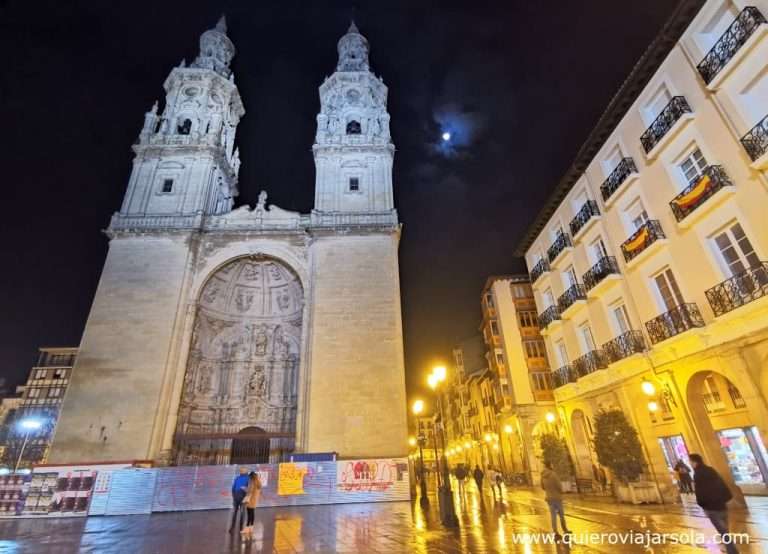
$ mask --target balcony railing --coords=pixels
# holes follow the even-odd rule
[[[762,297],[768,296],[768,262],[764,261],[722,282],[706,291],[705,295],[716,317],[722,315]]]
[[[751,160],[755,161],[768,151],[768,114],[760,122],[741,138],[741,142],[748,154]]]
[[[665,238],[665,235],[658,220],[648,220],[620,246],[626,262],[630,261],[636,257],[659,239]]]
[[[612,363],[628,357],[636,353],[642,352],[646,350],[646,343],[641,331],[634,330],[630,330],[605,343],[602,348],[609,362]]]
[[[551,264],[563,250],[567,247],[571,247],[572,243],[569,235],[561,232],[549,248],[547,252],[549,261]]]
[[[576,383],[577,378],[571,366],[570,365],[566,365],[558,369],[553,372],[553,377],[555,388],[561,387],[569,383]]]
[[[704,326],[704,322],[696,303],[686,303],[680,305],[665,313],[645,323],[652,344],[656,344],[693,328]]]
[[[578,377],[583,377],[600,369],[605,369],[608,364],[607,358],[604,352],[600,350],[593,350],[576,359],[572,364],[574,371]]]
[[[705,168],[701,177],[695,182],[686,188],[670,202],[670,206],[674,215],[678,222],[681,221],[705,202],[718,191],[724,187],[733,186],[733,184],[726,173],[720,165],[712,165]]]
[[[601,215],[596,202],[592,200],[587,200],[572,220],[569,225],[572,237],[576,235],[592,217]]]
[[[588,291],[592,289],[609,275],[620,273],[616,259],[612,256],[604,256],[586,272],[583,275],[583,280],[586,291]]]
[[[740,13],[697,66],[697,68],[705,83],[710,83],[714,78],[733,57],[745,43],[759,25],[766,22],[765,18],[756,7],[748,6]]]
[[[640,138],[642,145],[646,153],[650,152],[669,131],[680,118],[686,113],[693,113],[684,96],[674,96]]]
[[[547,260],[542,257],[534,266],[530,273],[530,279],[532,283],[536,281],[543,273],[550,270],[549,264]]]
[[[557,306],[550,306],[543,312],[538,316],[538,321],[540,329],[544,329],[552,322],[556,320],[560,320],[560,313]]]
[[[586,293],[584,285],[577,283],[568,288],[558,299],[558,307],[560,312],[562,313],[579,300],[586,300]]]
[[[637,168],[632,157],[624,157],[613,170],[600,187],[601,193],[604,201],[608,200],[627,178],[632,173],[637,173]]]

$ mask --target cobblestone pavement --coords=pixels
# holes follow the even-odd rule
[[[440,525],[435,497],[426,511],[416,503],[403,502],[258,509],[254,540],[245,542],[227,533],[229,512],[223,510],[149,515],[36,520],[0,521],[0,553],[158,553],[162,554],[183,553],[340,552],[371,553],[514,552],[532,553],[547,552],[601,553],[632,552],[721,552],[712,541],[713,530],[703,513],[689,499],[682,504],[661,506],[631,506],[618,504],[609,499],[567,495],[565,502],[568,524],[576,543],[572,545],[515,544],[513,540],[527,533],[548,533],[549,517],[541,492],[524,489],[504,491],[503,502],[495,502],[487,489],[481,497],[473,486],[468,486],[464,495],[455,494],[460,523],[459,529],[447,530]],[[580,544],[583,533],[629,532],[702,533],[708,538],[704,546],[658,545],[649,550],[637,545]],[[768,552],[768,498],[750,498],[750,511],[731,510],[732,532],[749,532],[752,544],[739,546],[740,553]]]

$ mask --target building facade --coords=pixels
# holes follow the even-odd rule
[[[677,460],[697,451],[741,492],[768,493],[768,460],[764,446],[768,441],[768,109],[768,2],[713,1],[683,3],[616,95],[518,249],[528,264],[539,314],[538,319],[554,371],[558,424],[565,430],[580,478],[589,478],[597,459],[592,444],[594,415],[602,409],[620,408],[638,431],[646,459],[646,478],[655,481],[664,497],[675,498],[670,468]]]
[[[500,465],[507,473],[521,475],[528,481],[535,480],[540,472],[538,437],[546,429],[545,416],[554,409],[553,384],[544,341],[540,334],[533,292],[528,275],[490,276],[481,294],[482,328],[488,362],[492,375],[496,411],[494,425],[486,431],[491,433],[491,440],[500,444]]]
[[[158,463],[196,464],[280,460],[291,452],[335,452],[343,458],[404,455],[407,435],[398,260],[400,226],[391,188],[394,150],[390,135],[386,85],[369,69],[369,44],[353,24],[339,41],[337,70],[319,87],[320,108],[313,151],[316,168],[315,208],[307,215],[266,204],[267,192],[261,192],[257,206],[232,208],[238,192],[239,152],[235,145],[236,128],[245,111],[230,65],[235,49],[223,20],[201,36],[199,57],[173,69],[165,82],[165,107],[152,106],[134,147],[133,167],[122,206],[108,226],[109,252],[83,336],[75,374],[52,449],[51,461],[150,459]]]
[[[74,347],[56,348],[55,347],[40,348],[36,364],[32,367],[26,384],[18,387],[19,397],[3,399],[0,420],[3,427],[2,440],[2,453],[0,457],[0,466],[12,468],[19,462],[19,467],[23,468],[46,462],[52,440],[56,430],[62,403],[68,388],[79,350]],[[27,433],[20,425],[24,420],[33,420],[40,423],[40,428]]]

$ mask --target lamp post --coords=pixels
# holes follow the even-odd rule
[[[427,496],[427,489],[424,474],[424,470],[423,447],[426,442],[426,438],[419,428],[419,433],[416,441],[419,448],[419,471],[420,493],[420,504],[424,509],[430,504]],[[418,416],[423,410],[424,404],[422,400],[416,400],[413,405],[412,410],[415,416]]]
[[[25,430],[24,438],[20,452],[14,468],[14,474],[18,471],[29,437],[32,432],[41,428],[42,422],[35,419],[28,418],[20,421],[19,426]]]
[[[438,409],[440,416],[440,434],[443,453],[443,482],[439,489],[439,500],[442,523],[446,526],[453,527],[458,526],[458,520],[456,514],[450,482],[448,464],[445,454],[444,419],[441,396],[438,390],[440,383],[444,382],[446,378],[446,368],[443,366],[436,366],[428,377],[428,385],[435,393],[437,397]]]

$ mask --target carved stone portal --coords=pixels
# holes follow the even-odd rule
[[[227,439],[192,439],[189,435],[235,434],[247,427],[257,427],[266,431],[295,434],[302,312],[304,300],[302,286],[296,274],[284,264],[270,257],[236,259],[216,271],[207,281],[200,296],[180,405],[174,448],[176,462],[180,464],[228,463],[231,441]],[[284,451],[293,449],[293,439],[270,439],[270,456],[276,458]]]

